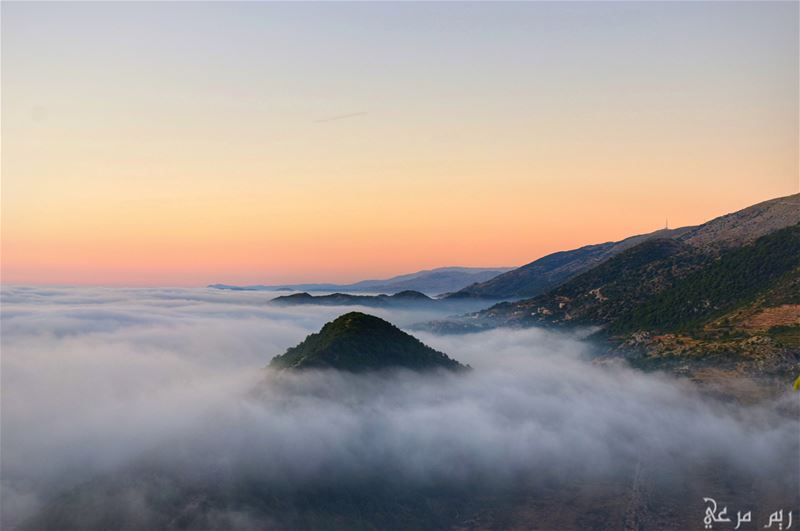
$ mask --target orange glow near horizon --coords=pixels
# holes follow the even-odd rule
[[[422,21],[448,19],[457,5],[324,5],[241,4],[235,11],[219,4],[184,4],[3,5],[2,283],[9,284],[180,285],[356,281],[444,266],[518,266],[555,251],[661,229],[667,216],[672,227],[696,224],[757,202],[798,192],[798,92],[797,4],[574,5],[561,8],[532,4],[469,7],[444,33]],[[575,9],[614,11],[629,24],[608,28],[573,15]],[[385,21],[386,17],[404,19],[392,41],[363,21]],[[342,26],[325,26],[315,11],[333,11]],[[149,42],[139,42],[141,26],[157,20]],[[496,34],[483,28],[484,11],[493,10]],[[539,23],[554,29],[533,36],[526,27]],[[192,26],[179,23],[188,9],[196,16]],[[314,39],[287,30],[299,23]],[[652,32],[661,40],[644,44],[639,38]]]

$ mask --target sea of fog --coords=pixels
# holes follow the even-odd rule
[[[2,528],[9,528],[36,514],[53,499],[90,479],[130,469],[144,456],[156,454],[164,468],[206,467],[210,473],[223,465],[228,475],[245,470],[284,489],[324,482],[355,482],[387,477],[416,486],[478,481],[501,484],[523,476],[604,478],[633,463],[656,463],[665,469],[688,471],[712,461],[747,474],[778,478],[797,472],[800,424],[796,397],[788,396],[766,404],[745,406],[700,395],[690,384],[663,374],[644,374],[617,364],[593,364],[591,345],[576,336],[537,329],[491,331],[460,336],[415,335],[428,344],[475,369],[467,374],[416,374],[402,371],[374,376],[316,372],[275,375],[264,368],[269,360],[351,307],[274,307],[266,301],[279,293],[218,291],[209,289],[2,288],[2,399],[0,472],[2,483]],[[420,313],[369,308],[364,310],[402,326],[438,316],[433,312]]]

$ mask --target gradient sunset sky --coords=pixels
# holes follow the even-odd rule
[[[186,285],[359,280],[448,265],[518,266],[550,252],[629,236],[663,227],[695,224],[757,202],[798,192],[798,3],[650,2],[615,3],[2,3],[2,282],[12,284]]]

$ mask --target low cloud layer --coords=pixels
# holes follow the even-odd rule
[[[4,288],[2,298],[2,521],[10,526],[35,514],[55,496],[93,478],[128,470],[147,459],[166,469],[201,474],[253,475],[282,489],[303,488],[317,484],[385,480],[419,486],[457,484],[467,481],[504,484],[521,478],[607,478],[640,463],[681,474],[714,461],[748,475],[781,480],[798,462],[798,403],[788,396],[769,404],[745,407],[701,396],[687,384],[663,375],[647,375],[619,366],[599,366],[591,362],[591,347],[578,338],[539,330],[499,330],[464,336],[417,335],[426,343],[475,368],[470,374],[410,374],[353,375],[324,372],[274,374],[262,368],[272,359],[335,316],[354,308],[274,307],[265,303],[269,295],[257,292],[221,292],[204,289],[56,289]],[[405,325],[418,320],[412,312],[364,310]]]

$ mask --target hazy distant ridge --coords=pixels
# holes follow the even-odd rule
[[[378,292],[393,293],[411,290],[431,294],[438,294],[455,291],[474,283],[490,279],[511,269],[507,267],[481,268],[477,267],[444,267],[428,270],[424,270],[409,274],[401,275],[386,279],[365,280],[350,284],[318,283],[301,284],[259,285],[238,286],[223,284],[211,284],[209,288],[236,290],[300,291]]]

